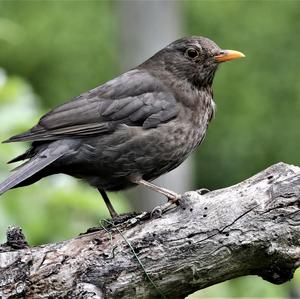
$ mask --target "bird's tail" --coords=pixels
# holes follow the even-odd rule
[[[11,175],[4,181],[0,185],[0,195],[1,195],[11,188],[16,187],[21,183],[36,174],[59,158],[65,154],[62,151],[50,152],[46,149],[42,151],[28,161],[23,164],[15,169]]]

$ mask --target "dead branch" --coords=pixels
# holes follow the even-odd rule
[[[183,197],[187,209],[177,207],[157,219],[150,218],[147,212],[113,227],[99,229],[66,241],[34,247],[28,246],[20,230],[16,228],[8,230],[7,243],[0,246],[0,298],[160,298],[161,296],[148,279],[133,252],[138,256],[150,278],[166,298],[182,298],[195,291],[235,277],[252,274],[260,276],[264,279],[276,284],[284,283],[292,278],[295,270],[300,264],[300,167],[279,163],[234,186],[200,195],[196,192],[186,192]],[[131,246],[123,239],[122,234]]]

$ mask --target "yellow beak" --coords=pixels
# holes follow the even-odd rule
[[[217,62],[223,62],[232,60],[245,57],[246,56],[242,53],[238,51],[230,50],[222,50],[220,54],[216,55],[215,58]]]

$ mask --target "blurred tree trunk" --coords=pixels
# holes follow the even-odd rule
[[[119,16],[120,60],[121,67],[123,71],[130,69],[144,61],[166,45],[182,36],[182,18],[180,8],[180,2],[176,1],[117,1],[117,7]],[[156,180],[155,183],[180,193],[191,189],[191,162],[188,160],[176,169]],[[141,187],[136,190],[129,191],[130,202],[135,210],[148,210],[160,203],[167,200],[160,195]]]

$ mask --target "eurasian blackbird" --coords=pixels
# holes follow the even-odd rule
[[[203,37],[192,36],[177,40],[161,50],[137,67],[96,88],[84,93],[64,104],[55,108],[41,117],[37,125],[24,133],[14,136],[3,142],[31,141],[31,147],[23,154],[13,159],[10,163],[24,160],[28,160],[16,169],[0,186],[0,195],[9,189],[31,184],[46,176],[62,173],[85,180],[92,186],[98,188],[113,218],[117,215],[107,196],[105,191],[116,191],[140,184],[163,194],[174,203],[180,196],[174,192],[154,185],[150,181],[179,166],[203,140],[209,123],[213,117],[215,104],[213,100],[212,84],[215,73],[220,63],[242,57],[242,53],[230,50],[222,50],[212,41]]]

